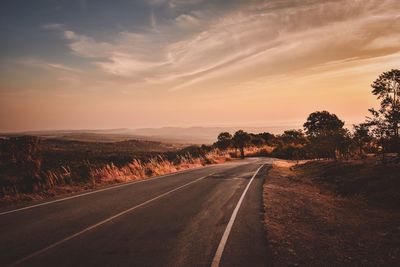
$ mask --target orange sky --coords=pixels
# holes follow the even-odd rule
[[[318,110],[327,110],[335,113],[348,123],[360,122],[367,114],[367,109],[376,105],[377,101],[371,94],[370,84],[384,71],[400,67],[400,2],[396,0],[372,1],[321,1],[238,1],[228,7],[223,5],[214,6],[202,0],[182,1],[158,1],[143,1],[142,24],[117,27],[107,31],[78,24],[71,25],[64,21],[38,22],[36,29],[42,33],[28,38],[34,38],[33,43],[51,42],[47,52],[34,47],[25,49],[23,55],[18,50],[21,46],[0,47],[3,59],[0,65],[0,131],[11,131],[57,129],[90,129],[174,126],[248,126],[301,125],[309,113]],[[85,16],[90,16],[90,4],[84,4]],[[16,55],[4,56],[7,49]]]

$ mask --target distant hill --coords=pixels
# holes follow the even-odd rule
[[[245,131],[254,133],[267,132],[279,134],[288,129],[299,128],[295,126],[278,126],[274,127],[172,127],[150,128],[129,129],[125,128],[119,129],[95,130],[66,130],[44,131],[31,131],[15,133],[0,134],[0,136],[21,135],[29,135],[40,136],[46,138],[53,138],[65,140],[89,142],[117,142],[129,140],[139,140],[154,141],[166,143],[181,144],[211,144],[215,141],[219,133],[227,131],[232,134],[236,131],[241,129]]]
[[[157,139],[174,140],[181,142],[187,143],[202,144],[209,144],[214,143],[219,133],[224,132],[229,132],[232,134],[237,131],[241,129],[248,132],[255,133],[268,132],[276,134],[282,133],[285,130],[293,128],[289,126],[280,126],[278,127],[185,127],[173,127],[151,128],[144,128],[131,130],[130,133],[140,136],[144,136],[153,138]]]

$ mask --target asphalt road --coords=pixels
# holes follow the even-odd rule
[[[135,183],[121,185],[55,202],[47,202],[26,209],[0,210],[0,266],[192,266],[268,266],[270,262],[262,220],[262,184],[272,160],[266,159],[250,159],[242,161],[210,166]]]

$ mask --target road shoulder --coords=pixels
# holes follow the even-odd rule
[[[270,266],[271,260],[267,241],[265,237],[265,231],[263,221],[263,208],[262,193],[264,180],[270,168],[269,164],[263,167],[257,175],[251,185],[243,201],[237,217],[234,223],[223,254],[220,266]]]
[[[350,198],[338,196],[326,188],[314,183],[312,177],[301,176],[287,161],[277,161],[273,165],[265,182],[264,188],[265,221],[268,242],[271,248],[274,266],[295,266],[299,265],[310,266],[322,266],[328,264],[334,266],[394,266],[399,263],[400,247],[400,228],[398,223],[400,219],[399,213],[394,213],[388,210],[379,209],[368,204],[360,198],[354,197]]]

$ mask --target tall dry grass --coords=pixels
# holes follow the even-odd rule
[[[28,181],[32,186],[31,191],[24,190],[20,180],[12,176],[6,178],[0,188],[0,204],[5,204],[22,200],[42,199],[46,197],[66,193],[75,192],[108,184],[125,182],[149,178],[155,176],[171,173],[182,170],[203,166],[209,164],[213,164],[225,162],[230,160],[229,153],[215,149],[209,152],[196,156],[187,153],[183,155],[178,155],[172,160],[168,160],[166,157],[159,155],[146,160],[133,159],[130,163],[119,167],[112,163],[107,164],[101,167],[94,167],[89,162],[85,162],[81,167],[70,170],[72,168],[62,166],[55,170],[42,171]]]
[[[175,162],[169,160],[161,156],[154,157],[147,161],[133,160],[132,162],[121,167],[117,167],[112,163],[100,168],[95,168],[91,169],[90,178],[94,184],[105,184],[119,182],[124,182],[149,178],[150,177],[171,173],[182,170],[203,166],[209,164],[214,164],[229,161],[231,158],[229,154],[218,150],[219,149],[215,149],[198,157],[194,157],[189,153],[178,157]]]

